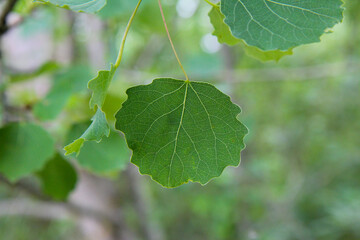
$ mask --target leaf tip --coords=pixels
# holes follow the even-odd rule
[[[76,153],[77,157],[78,156],[83,145],[85,140],[82,138],[80,138],[76,140],[70,144],[64,147],[65,153],[66,156],[73,153]]]

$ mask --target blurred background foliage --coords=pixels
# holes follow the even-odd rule
[[[0,184],[0,239],[9,240],[72,239],[161,239],[258,240],[360,240],[360,139],[359,135],[360,125],[360,1],[346,0],[345,21],[333,29],[333,33],[324,35],[321,42],[296,48],[292,56],[286,56],[278,62],[261,62],[246,55],[240,46],[229,47],[219,45],[211,34],[213,30],[207,15],[210,9],[204,0],[163,0],[164,9],[176,47],[191,80],[210,82],[229,95],[243,108],[240,118],[251,131],[246,138],[247,147],[242,156],[242,162],[239,168],[227,168],[223,175],[204,186],[192,183],[173,189],[165,189],[146,176],[140,176],[136,169],[127,165],[130,155],[123,139],[116,139],[118,146],[87,143],[77,162],[72,155],[71,160],[78,170],[80,179],[77,188],[68,201],[77,201],[92,208],[118,212],[122,217],[121,224],[114,227],[121,231],[120,237],[116,238],[108,224],[64,212],[57,204],[35,201],[15,188]],[[76,138],[93,114],[88,107],[89,93],[86,88],[87,81],[101,69],[106,69],[116,57],[121,37],[129,16],[137,2],[126,0],[108,0],[108,5],[96,15],[78,14],[44,5],[33,5],[31,1],[20,0],[13,18],[20,23],[4,36],[1,45],[4,65],[3,74],[9,77],[6,90],[13,117],[17,120],[31,120],[43,125],[55,138],[59,149]],[[130,86],[149,83],[155,77],[182,77],[181,73],[168,43],[156,1],[145,0],[131,30],[126,46],[124,60],[110,89],[105,106],[108,119],[114,123],[113,115],[126,98],[125,90]],[[116,155],[120,172],[107,172],[107,165],[99,165],[99,161],[112,161]],[[37,179],[30,177],[25,181],[39,186]],[[98,151],[107,152],[106,156],[96,155]]]

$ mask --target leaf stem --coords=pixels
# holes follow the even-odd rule
[[[205,0],[205,2],[206,2],[210,5],[216,8],[220,7],[218,5],[214,3],[209,0]]]
[[[167,35],[172,48],[174,54],[178,62],[178,63],[184,74],[186,79],[186,82],[189,82],[189,79],[187,74],[179,58],[173,43],[168,29],[166,21],[163,10],[161,2],[161,0],[158,0],[158,3],[160,10],[163,21]]]
[[[124,33],[121,44],[118,56],[115,64],[115,68],[118,68],[121,62],[123,54],[125,44],[127,36],[134,18],[137,12],[142,1],[143,0],[139,0],[138,3],[135,8],[129,20]]]

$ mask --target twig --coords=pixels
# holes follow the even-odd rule
[[[60,206],[62,206],[69,210],[76,215],[82,215],[91,217],[100,221],[105,221],[115,226],[119,225],[118,216],[115,214],[110,214],[78,205],[71,202],[57,202],[53,200],[49,197],[43,194],[40,190],[33,186],[23,181],[20,181],[14,184],[8,181],[7,179],[0,175],[0,181],[9,187],[13,189],[17,189],[38,200],[49,203],[56,203]]]
[[[9,26],[7,24],[7,18],[10,13],[14,8],[17,2],[17,0],[8,0],[5,5],[3,10],[0,16],[0,36],[1,36],[9,30]]]

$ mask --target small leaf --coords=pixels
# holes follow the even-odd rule
[[[292,49],[286,51],[276,50],[268,51],[264,51],[256,47],[250,46],[248,45],[242,40],[235,38],[232,34],[229,27],[224,22],[225,17],[220,11],[219,7],[213,7],[209,13],[210,20],[214,28],[213,35],[218,38],[219,43],[224,43],[231,46],[238,44],[243,47],[247,55],[248,55],[262,61],[273,61],[271,60],[279,61],[283,57],[287,55],[292,55]]]
[[[42,168],[45,163],[54,153],[54,141],[50,135],[41,127],[30,123],[11,123],[0,129],[0,172],[11,181],[15,181],[32,173]]]
[[[104,70],[98,72],[98,76],[95,78],[89,81],[88,86],[89,89],[93,91],[92,96],[90,102],[90,107],[91,109],[95,109],[95,105],[102,107],[105,101],[107,93],[107,91],[115,73],[116,69],[115,65],[111,65],[111,67],[110,71]]]
[[[64,148],[66,152],[65,155],[67,155],[76,152],[78,155],[83,144],[86,141],[95,141],[100,142],[104,135],[108,137],[110,133],[110,128],[107,122],[105,114],[99,107],[92,119],[92,122],[88,129],[86,130],[80,138],[76,140],[72,143],[68,145]]]
[[[84,143],[84,145],[79,154],[76,158],[80,164],[82,166],[96,173],[101,174],[112,172],[124,169],[127,165],[129,161],[130,154],[129,150],[126,145],[125,139],[117,132],[112,131],[109,137],[104,139],[99,143],[89,141]],[[86,129],[87,124],[85,123],[74,125],[69,132],[68,139],[72,139],[78,134],[82,132]]]
[[[71,191],[74,189],[77,181],[77,174],[73,166],[61,156],[57,153],[54,158],[47,162],[45,166],[38,174],[39,178],[41,179],[43,192],[48,195],[57,200],[66,200]]]
[[[291,48],[304,44],[312,43],[320,41],[320,36],[324,34],[326,30],[341,22],[343,17],[342,14],[343,10],[341,6],[344,3],[340,0],[315,0],[311,1],[285,0],[221,0],[221,11],[226,17],[224,21],[230,28],[232,33],[236,38],[243,39],[248,45],[257,47],[265,51],[278,49],[285,51]]]
[[[63,8],[70,9],[74,11],[80,12],[95,13],[102,9],[106,4],[108,2],[105,0],[35,0],[35,2],[37,2],[50,3]]]
[[[89,81],[88,88],[93,91],[92,96],[90,100],[90,108],[91,108],[97,111],[92,119],[93,122],[80,138],[76,140],[72,143],[68,145],[64,148],[66,152],[65,155],[67,155],[75,152],[78,154],[85,141],[95,141],[100,142],[104,136],[109,136],[110,132],[110,128],[106,118],[106,116],[102,108],[106,98],[107,91],[117,68],[112,64],[110,71],[106,70],[99,71],[97,77]]]
[[[247,128],[235,118],[241,111],[239,107],[231,102],[230,98],[211,85],[206,83],[193,82],[171,79],[156,79],[149,85],[133,87],[127,90],[128,99],[117,114],[116,128],[124,132],[129,146],[133,151],[132,162],[139,167],[140,173],[150,175],[154,180],[166,187],[175,187],[190,181],[199,182],[204,185],[212,178],[220,175],[226,166],[237,166],[240,162],[240,152],[244,147],[243,139],[247,132]]]

